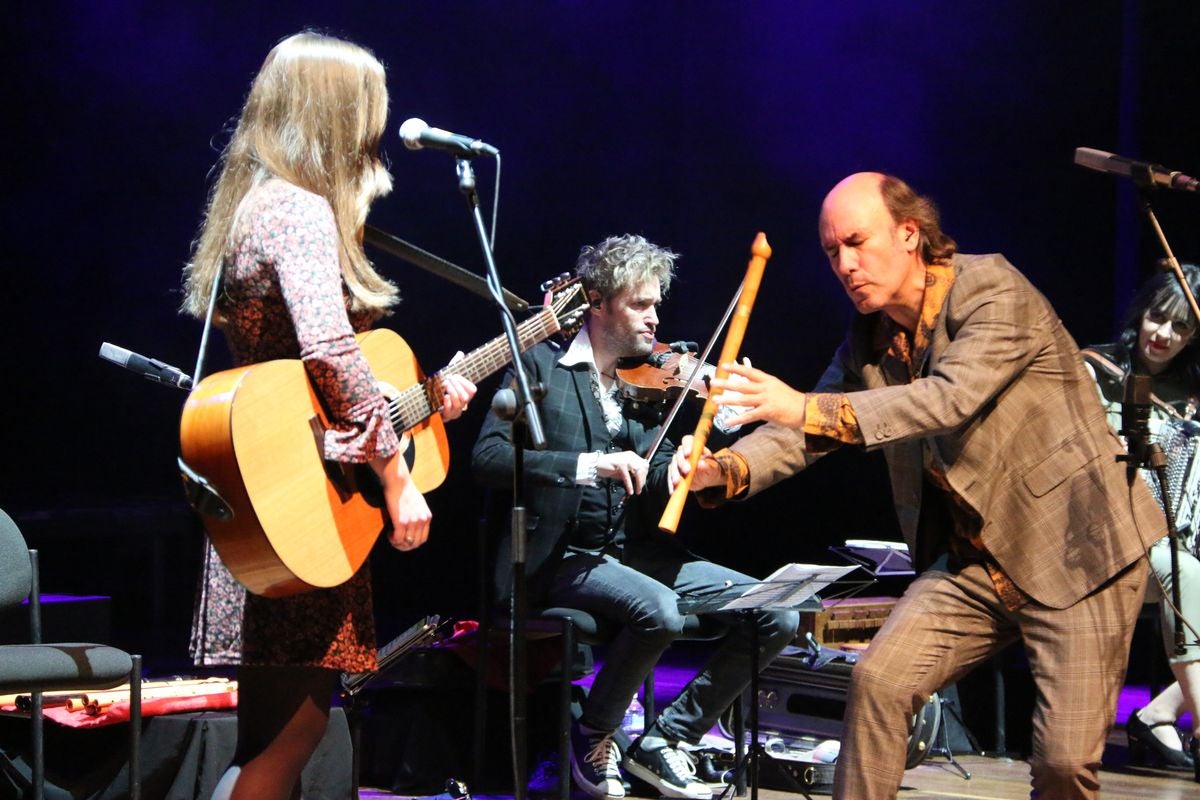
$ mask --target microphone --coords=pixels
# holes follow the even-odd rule
[[[426,147],[446,151],[460,159],[470,159],[483,155],[495,156],[499,154],[498,149],[482,141],[429,126],[424,120],[417,118],[410,118],[401,125],[399,133],[408,149],[419,150]]]
[[[1132,179],[1138,186],[1159,186],[1169,189],[1193,192],[1200,189],[1200,180],[1177,171],[1170,171],[1159,165],[1136,161],[1110,153],[1090,148],[1080,147],[1075,150],[1074,163],[1085,168]]]
[[[192,378],[177,368],[155,359],[151,359],[104,341],[100,347],[99,356],[104,359],[137,373],[151,381],[187,390],[191,390],[193,383]]]

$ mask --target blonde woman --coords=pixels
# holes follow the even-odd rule
[[[392,181],[377,153],[386,122],[388,101],[383,67],[369,51],[346,41],[306,32],[284,39],[269,53],[252,86],[220,167],[186,277],[184,311],[203,319],[215,280],[221,280],[215,315],[238,365],[279,358],[301,358],[334,423],[324,438],[325,457],[339,462],[368,463],[380,478],[393,528],[390,543],[404,552],[420,547],[428,537],[431,514],[424,498],[410,479],[382,396],[353,335],[390,311],[398,299],[396,287],[376,272],[363,251],[360,234],[372,201],[390,191]],[[208,548],[192,633],[192,655],[198,665],[239,665],[239,751],[213,797],[265,799],[299,796],[299,774],[325,732],[333,688],[339,671],[363,671],[376,667],[369,573],[365,567],[344,585],[280,599],[247,595]],[[444,419],[458,417],[474,393],[475,386],[455,375],[446,382]]]

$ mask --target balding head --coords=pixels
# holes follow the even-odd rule
[[[876,172],[861,172],[850,175],[837,183],[826,196],[822,206],[821,215],[823,219],[829,209],[850,205],[870,204],[874,201],[882,203],[881,186],[885,178],[884,174]]]
[[[865,172],[854,174],[842,180],[827,195],[822,205],[819,227],[821,242],[835,275],[860,313],[883,311],[904,327],[912,329],[918,317],[924,292],[924,264],[919,249],[921,240],[919,225],[912,219],[896,219],[887,204],[885,195],[889,178],[881,173]]]

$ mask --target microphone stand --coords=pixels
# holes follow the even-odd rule
[[[513,409],[512,430],[514,463],[513,484],[513,504],[511,513],[512,541],[512,573],[513,587],[510,600],[509,647],[510,734],[512,738],[511,756],[514,785],[514,800],[524,800],[527,792],[526,772],[527,764],[527,735],[528,728],[526,686],[527,662],[525,631],[528,615],[525,567],[527,530],[524,496],[523,441],[528,432],[520,409]],[[570,775],[563,775],[559,780],[570,780]],[[563,664],[562,669],[569,669],[569,665]]]
[[[530,390],[527,376],[520,358],[521,352],[516,332],[516,323],[505,301],[490,242],[480,208],[473,168],[468,159],[456,159],[459,187],[468,202],[485,261],[489,288],[499,310],[506,339],[508,343],[517,384],[517,401],[524,413],[533,449],[540,450],[546,448],[545,435],[539,414]]]
[[[1168,530],[1172,575],[1171,600],[1176,609],[1180,608],[1179,565],[1176,545],[1178,536],[1174,511],[1166,469],[1167,459],[1158,442],[1151,438],[1148,424],[1151,405],[1151,376],[1132,371],[1126,376],[1122,406],[1122,436],[1126,438],[1128,454],[1117,458],[1127,463],[1127,474],[1131,487],[1138,478],[1139,469],[1144,467],[1152,470],[1158,483]],[[1181,614],[1175,613],[1174,645],[1175,653],[1181,656],[1185,651],[1185,639]]]
[[[514,800],[525,800],[527,794],[526,777],[527,724],[525,686],[526,680],[525,632],[527,613],[527,599],[525,573],[527,532],[523,492],[523,442],[527,434],[535,451],[546,447],[544,430],[522,361],[515,320],[505,300],[491,245],[481,211],[474,172],[469,159],[460,158],[456,160],[459,188],[467,200],[485,261],[488,287],[498,309],[511,356],[511,362],[516,380],[516,401],[512,410],[514,454],[512,528],[513,587],[510,608],[510,730],[512,741]],[[571,780],[568,776],[560,776],[560,780]]]
[[[1165,457],[1158,443],[1149,441],[1148,421],[1150,402],[1150,377],[1131,374],[1126,377],[1126,395],[1122,405],[1132,400],[1136,419],[1132,426],[1127,426],[1123,417],[1123,428],[1129,427],[1131,432],[1126,434],[1129,445],[1130,476],[1136,474],[1136,468],[1144,464],[1153,469],[1158,481],[1168,527],[1172,583],[1171,600],[1176,610],[1174,617],[1174,650],[1176,655],[1183,655],[1187,649],[1181,610],[1178,544],[1174,508],[1170,500]],[[1152,165],[1136,165],[1130,174],[1138,190],[1139,202],[1165,253],[1167,266],[1171,269],[1188,303],[1194,319],[1200,320],[1200,308],[1172,250],[1150,202],[1150,191],[1155,187]]]

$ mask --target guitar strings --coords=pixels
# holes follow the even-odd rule
[[[443,373],[443,369],[423,382],[410,387],[388,404],[389,417],[395,430],[406,431],[433,414],[435,409],[433,394],[435,387],[434,380]],[[533,337],[523,337],[520,342],[522,351],[562,328],[557,315],[565,309],[573,295],[580,292],[577,286],[572,293],[561,298],[561,302],[553,303],[521,327],[528,330],[517,329],[519,333],[536,333]],[[456,365],[456,372],[470,376],[478,366],[487,367],[479,374],[482,378],[509,362],[507,352],[501,354],[501,345],[505,343],[505,336],[498,336]],[[483,365],[477,364],[481,361],[486,361]]]
[[[394,428],[399,432],[406,431],[433,414],[436,408],[431,394],[435,387],[436,379],[446,370],[442,370],[423,381],[403,391],[387,405],[388,414]],[[489,374],[510,361],[507,352],[500,354],[498,345],[504,342],[505,336],[500,336],[454,365],[456,374],[470,374],[481,368],[481,375]],[[531,339],[536,342],[548,337],[560,327],[552,308],[548,308],[532,320],[527,332],[533,335],[522,341],[522,345]]]

